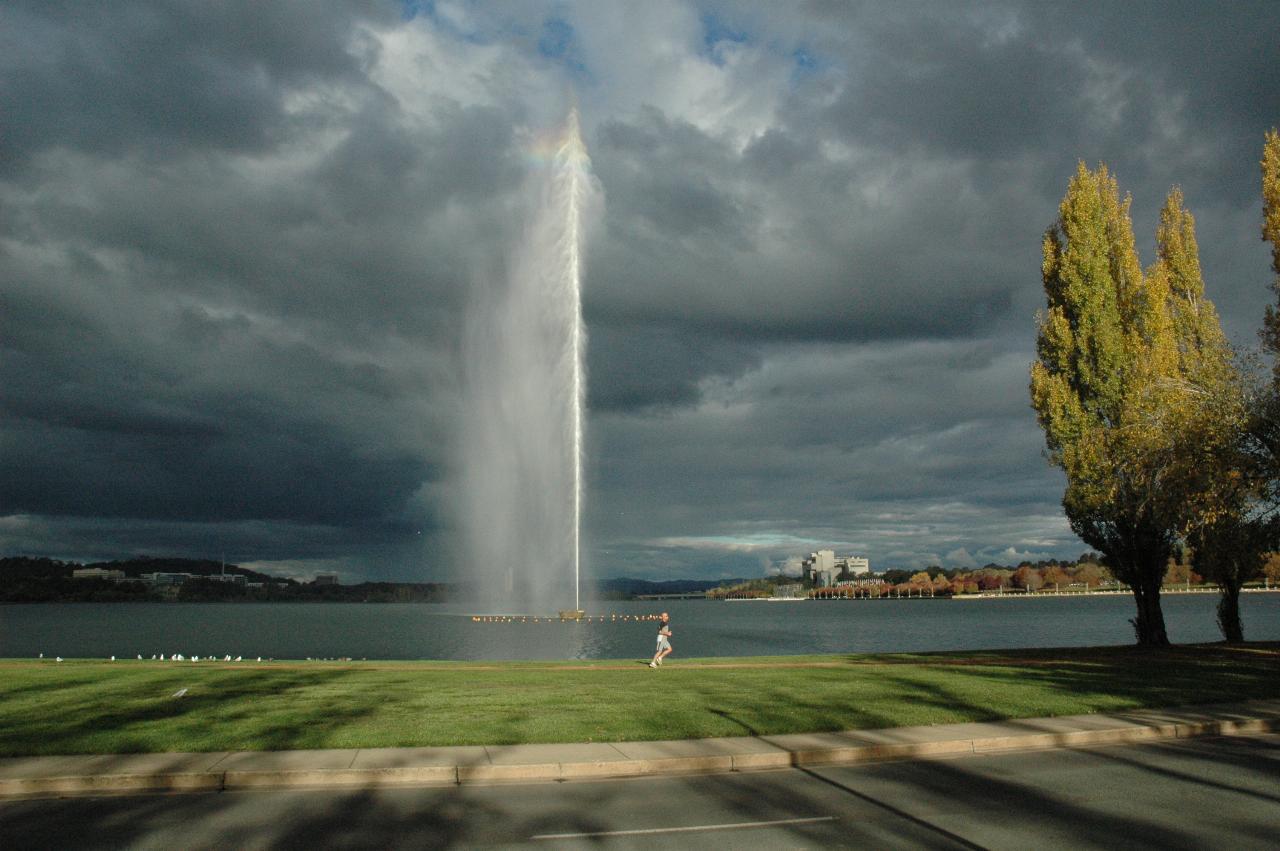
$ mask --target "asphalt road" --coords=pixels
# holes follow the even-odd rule
[[[8,851],[27,848],[359,848],[483,846],[653,848],[953,847],[972,848],[1275,848],[1280,842],[1280,734],[1071,750],[1034,751],[930,761],[869,764],[836,768],[586,782],[384,790],[222,792],[209,794],[0,801],[0,846]]]

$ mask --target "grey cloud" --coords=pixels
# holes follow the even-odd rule
[[[762,355],[753,343],[705,334],[686,334],[670,327],[638,325],[616,328],[603,323],[592,326],[589,350],[589,402],[594,411],[602,412],[639,409],[662,409],[696,403],[702,396],[701,383],[710,377],[733,378],[759,365]]]
[[[359,70],[355,59],[346,49],[354,16],[376,15],[386,21],[389,11],[372,4],[344,7],[344,14],[319,14],[307,3],[236,4],[169,3],[93,4],[38,2],[5,5],[0,30],[7,32],[0,69],[6,80],[0,104],[11,132],[0,154],[0,169],[11,171],[51,143],[115,155],[132,150],[161,158],[194,148],[261,152],[292,129],[282,100],[290,86],[306,81],[355,78]]]
[[[636,124],[613,123],[603,128],[594,159],[609,199],[607,236],[592,254],[607,271],[592,271],[587,306],[600,312],[685,324],[695,332],[769,339],[864,339],[941,336],[978,332],[1010,305],[1010,280],[991,280],[986,258],[957,252],[953,241],[926,242],[922,251],[916,236],[922,231],[944,235],[960,221],[966,193],[965,176],[947,177],[945,186],[925,185],[926,177],[902,173],[903,188],[871,202],[860,197],[858,178],[846,167],[789,152],[788,167],[782,170],[764,150],[788,144],[777,136],[756,141],[741,154],[687,125],[675,124],[650,109]],[[947,279],[937,280],[937,264],[945,253],[951,265]],[[882,176],[885,162],[865,162],[869,175]],[[920,195],[908,191],[913,184],[920,184]]]

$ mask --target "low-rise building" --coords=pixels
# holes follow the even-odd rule
[[[842,568],[842,573],[848,576],[861,576],[870,574],[870,566],[869,559],[864,557],[846,556],[837,560],[837,566]]]
[[[92,568],[82,568],[74,569],[72,573],[72,579],[96,579],[118,582],[125,581],[126,575],[122,570],[108,569],[94,567]]]
[[[187,573],[159,572],[142,574],[142,580],[152,585],[159,586],[179,586],[194,578],[193,574]]]

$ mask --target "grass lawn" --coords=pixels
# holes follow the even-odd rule
[[[907,654],[698,659],[673,661],[656,671],[637,661],[477,663],[433,662],[300,662],[250,663],[119,661],[0,661],[0,755],[335,748],[608,741],[775,734],[1045,716],[1280,697],[1280,643],[1255,643],[1241,646],[1205,645],[1149,650],[1134,647]]]

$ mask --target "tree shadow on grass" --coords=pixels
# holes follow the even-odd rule
[[[205,751],[228,749],[227,728],[232,720],[243,726],[246,719],[260,719],[233,742],[236,749],[278,750],[317,745],[335,730],[376,712],[383,699],[377,694],[351,690],[336,701],[300,700],[287,702],[279,722],[265,719],[261,703],[337,681],[341,671],[266,670],[250,672],[207,672],[212,675],[183,677],[180,672],[135,685],[154,690],[154,697],[104,695],[100,692],[76,693],[39,711],[8,717],[0,737],[0,754],[14,756],[113,752],[122,754],[161,751]],[[191,691],[179,698],[170,691],[183,681],[192,682]]]
[[[900,668],[896,662],[889,662],[877,676],[881,681],[896,683],[901,692],[941,710],[956,711],[968,716],[967,720],[994,720],[1011,717],[1021,701],[1035,701],[1037,689],[1047,698],[1077,698],[1084,713],[1099,704],[1108,709],[1194,705],[1280,697],[1280,655],[1272,644],[1245,653],[1225,646],[1201,645],[1155,649],[1132,647],[964,654],[960,662],[945,657],[961,654],[937,654],[943,658],[916,657],[913,664]]]

